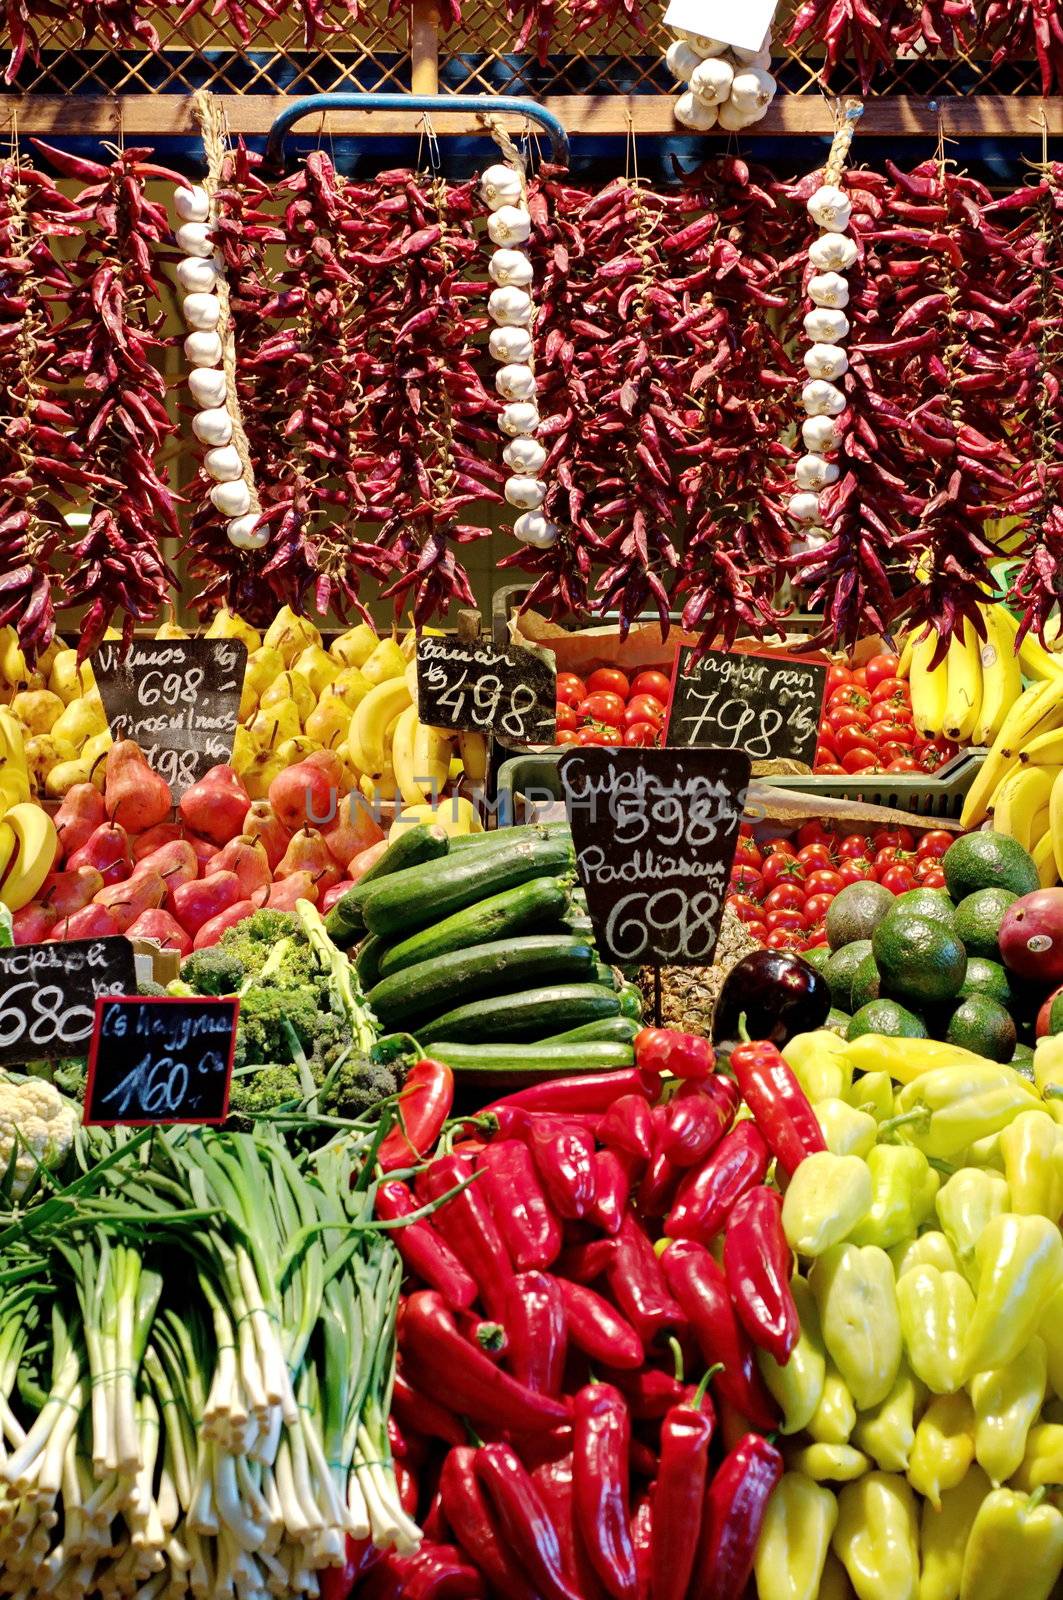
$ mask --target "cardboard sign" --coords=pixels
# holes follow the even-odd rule
[[[200,999],[128,995],[98,1000],[89,1062],[83,1123],[98,1126],[222,1122],[227,1114],[239,1005],[238,998]]]
[[[134,953],[130,942],[121,936],[98,939],[43,943],[0,949],[0,1064],[10,1064],[83,1055],[87,1050],[93,1027],[97,998],[135,989]]]
[[[666,26],[674,30],[685,30],[750,51],[758,50],[765,41],[777,8],[777,0],[670,0],[663,19]]]
[[[685,647],[676,652],[665,744],[675,747],[708,747],[744,751],[752,761],[787,759],[813,765],[828,668],[821,663],[787,657],[708,651],[691,667],[692,651]]]
[[[555,729],[556,669],[552,659],[518,648],[499,650],[486,640],[469,642],[449,637],[422,637],[417,645],[418,717],[427,726],[492,733],[508,744],[552,743]]]
[[[125,656],[119,643],[101,644],[91,662],[114,740],[132,739],[140,746],[152,768],[163,776],[177,799],[212,767],[230,761],[247,657],[246,644],[236,639],[135,641]]]
[[[618,964],[711,964],[718,935],[750,776],[750,758],[738,751],[568,747],[559,759],[560,774],[579,872],[602,959]]]

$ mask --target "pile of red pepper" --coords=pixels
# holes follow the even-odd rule
[[[439,1131],[449,1098],[447,1070],[427,1061],[415,1069],[405,1133],[394,1128],[382,1148],[376,1214],[393,1224],[408,1275],[398,1323],[399,1362],[390,1433],[406,1494],[426,1533],[419,1554],[404,1558],[352,1547],[346,1575],[335,1582],[367,1600],[404,1597],[595,1600],[683,1600],[684,1595],[734,1600],[748,1579],[765,1506],[784,1466],[770,1438],[777,1412],[756,1364],[758,1348],[785,1363],[797,1342],[800,1324],[790,1289],[791,1254],[781,1228],[781,1195],[765,1181],[772,1160],[787,1173],[824,1142],[809,1103],[777,1049],[765,1043],[738,1046],[721,1072],[706,1039],[650,1028],[637,1037],[634,1069],[547,1082],[496,1101],[477,1117],[451,1122],[439,1153],[415,1169],[416,1155]]]

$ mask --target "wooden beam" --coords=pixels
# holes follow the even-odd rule
[[[1037,138],[1044,123],[1049,137],[1063,136],[1063,97],[973,95],[940,97],[891,96],[867,101],[858,133],[900,137],[935,136],[939,128],[955,137]],[[195,134],[188,95],[51,96],[35,93],[24,96],[0,95],[0,123],[10,123],[14,113],[20,133],[58,137],[94,135],[114,137],[120,127],[129,136],[151,135],[160,138]],[[542,101],[574,135],[625,136],[630,130],[646,135],[686,135],[673,118],[674,98],[668,94],[548,96]],[[820,94],[780,95],[762,121],[738,136],[742,144],[762,136],[828,136],[834,131],[830,104]],[[421,114],[410,112],[333,111],[306,124],[306,132],[363,135],[417,134],[421,126]],[[222,97],[231,133],[262,137],[287,101],[283,95],[227,94]],[[478,131],[467,113],[457,111],[432,114],[433,127],[443,135]],[[716,148],[735,136],[703,135],[707,151]],[[420,67],[427,78],[432,64],[426,57]],[[520,118],[506,119],[519,131]]]

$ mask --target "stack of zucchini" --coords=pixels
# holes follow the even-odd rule
[[[618,982],[612,969],[599,961],[581,892],[576,887],[573,845],[567,823],[553,823],[450,838],[436,825],[411,826],[330,912],[325,923],[332,938],[343,947],[358,946],[355,961],[361,985],[383,1029],[411,1034],[426,1051],[463,1071],[503,1075],[606,1070],[631,1064],[640,1011],[638,990]]]

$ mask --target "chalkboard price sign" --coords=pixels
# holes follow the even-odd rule
[[[486,640],[468,642],[448,637],[423,637],[417,647],[418,716],[428,726],[492,733],[508,744],[552,743],[555,727],[556,671],[552,656],[517,648],[499,650]]]
[[[132,946],[124,937],[48,943],[0,949],[0,1065],[81,1055],[88,1049],[98,997],[135,990],[135,966]]]
[[[134,740],[141,748],[150,764],[170,785],[176,800],[212,767],[230,761],[247,656],[245,643],[233,639],[135,641],[124,656],[119,642],[101,644],[93,658],[93,668],[113,738]]]
[[[227,1114],[239,1004],[236,998],[194,999],[132,995],[98,1000],[89,1062],[83,1123],[98,1126],[222,1122]]]
[[[568,748],[559,759],[560,774],[579,872],[602,958],[617,964],[638,963],[665,965],[710,964],[717,940],[751,771],[750,758],[739,751],[592,747]]]
[[[684,646],[677,651],[666,737],[667,746],[690,747],[704,746],[745,751],[752,761],[787,759],[813,765],[827,673],[826,665],[787,657],[708,651],[692,666],[692,651]]]

